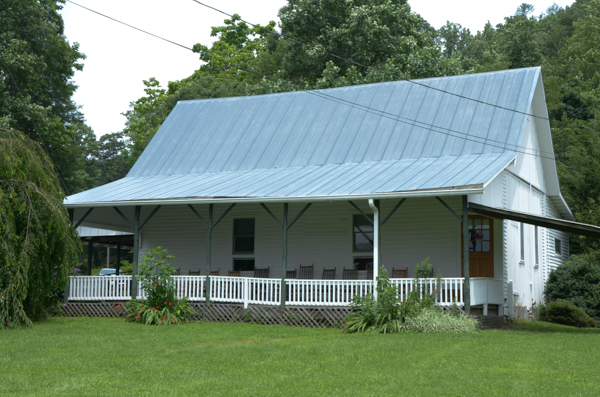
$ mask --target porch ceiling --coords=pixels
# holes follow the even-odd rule
[[[571,221],[553,218],[537,215],[510,210],[486,206],[473,203],[469,203],[468,211],[499,219],[506,219],[561,231],[598,238],[600,238],[600,227]]]

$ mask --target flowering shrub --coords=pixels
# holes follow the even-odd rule
[[[344,331],[350,333],[361,332],[396,333],[409,331],[428,332],[471,332],[476,330],[476,322],[467,317],[439,311],[435,306],[441,283],[441,275],[438,275],[434,284],[424,280],[423,276],[429,275],[431,266],[427,258],[421,264],[417,264],[415,276],[413,282],[414,290],[407,294],[406,300],[402,301],[398,298],[398,287],[390,282],[386,270],[382,267],[377,278],[377,301],[371,293],[363,297],[355,296],[352,301],[353,311],[347,317],[344,327]],[[426,325],[430,321],[434,320],[435,324]]]
[[[189,321],[194,318],[195,314],[186,297],[177,301],[175,294],[175,287],[170,276],[176,272],[175,268],[167,261],[173,261],[175,256],[167,255],[167,250],[160,246],[147,252],[143,257],[139,267],[138,277],[145,295],[145,299],[133,300],[128,303],[126,315],[128,321],[137,322],[149,325],[155,324],[159,325],[178,324]]]

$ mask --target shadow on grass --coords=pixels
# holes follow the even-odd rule
[[[584,334],[600,334],[600,328],[579,328],[571,326],[568,326],[539,321],[517,320],[514,324],[512,328],[513,331],[521,332],[561,333]]]

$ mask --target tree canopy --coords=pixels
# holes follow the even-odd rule
[[[69,192],[73,193],[93,186],[93,177],[88,173],[86,160],[95,141],[95,137],[92,131],[84,122],[83,118],[72,98],[76,87],[72,80],[75,70],[82,70],[83,66],[81,62],[85,57],[79,50],[79,44],[69,44],[64,35],[64,26],[62,18],[58,12],[62,7],[61,2],[54,0],[0,0],[0,51],[5,61],[0,60],[0,127],[22,131],[31,139],[39,143],[44,143]],[[24,105],[15,85],[14,78],[23,97]]]
[[[69,268],[81,246],[76,232],[68,217],[62,202],[64,194],[49,158],[37,143],[18,132],[0,128],[0,221],[0,329],[30,324],[31,319],[43,318],[51,307],[62,301],[62,295],[68,278]]]

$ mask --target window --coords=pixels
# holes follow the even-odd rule
[[[370,257],[355,257],[353,258],[354,262],[354,269],[359,270],[372,270],[373,268],[373,258],[372,256]]]
[[[233,270],[236,271],[240,270],[243,271],[250,271],[254,270],[255,266],[255,259],[251,258],[234,258],[233,261]]]
[[[373,252],[373,237],[374,233],[373,222],[373,215],[368,215],[369,219],[367,219],[364,215],[360,214],[361,215],[353,215],[353,252]]]
[[[490,252],[491,246],[490,219],[485,218],[481,217],[470,217],[468,222],[469,234],[469,252]]]
[[[555,252],[557,255],[561,255],[561,240],[555,238]]]
[[[525,257],[525,252],[524,233],[524,225],[522,222],[520,225],[520,255],[521,261],[524,261]]]
[[[539,244],[538,240],[539,235],[538,226],[535,226],[535,264],[538,265],[539,265]]]
[[[233,246],[233,254],[254,254],[255,232],[255,218],[247,218],[245,219],[234,219]]]

